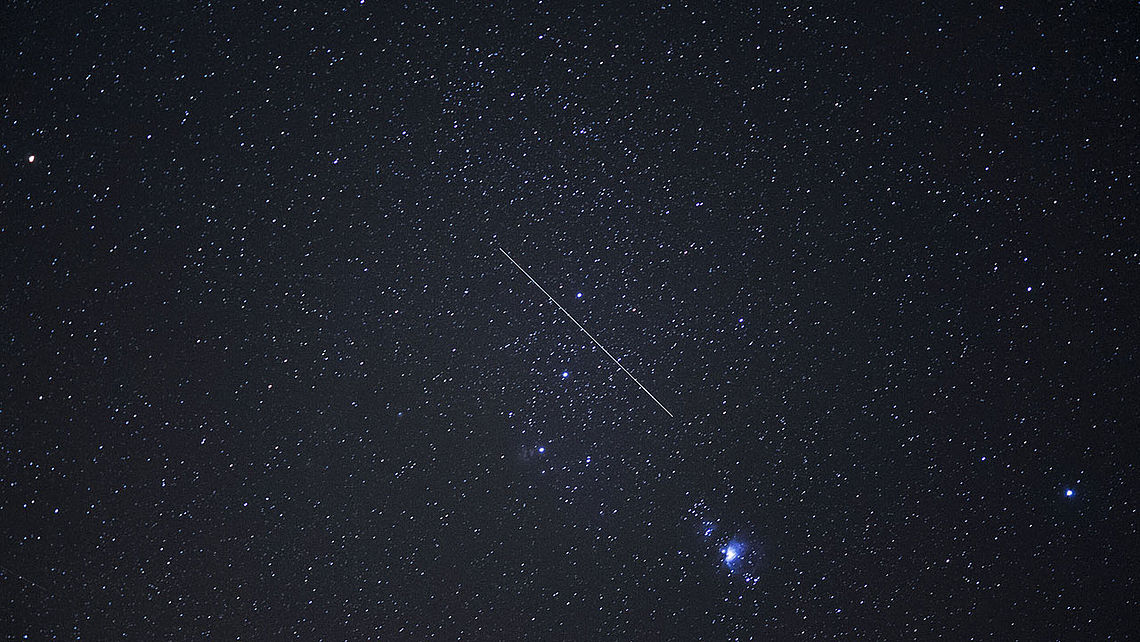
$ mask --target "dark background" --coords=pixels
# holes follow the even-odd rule
[[[34,639],[803,639],[1103,639],[1136,634],[1137,250],[1137,12],[1135,2],[1049,4],[1036,9],[959,2],[824,8],[726,3],[401,5],[369,2],[240,6],[212,3],[11,2],[0,9],[0,341],[0,633]],[[676,415],[671,419],[498,251],[502,246]],[[730,566],[719,552],[731,538],[749,551]]]

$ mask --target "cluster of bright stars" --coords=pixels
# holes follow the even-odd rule
[[[700,528],[700,532],[704,539],[720,545],[719,551],[723,565],[733,574],[741,578],[750,585],[759,582],[759,577],[755,575],[760,550],[752,550],[752,546],[747,539],[740,536],[729,537],[724,533],[717,533],[721,530],[717,520],[709,515],[709,507],[702,501],[697,502],[689,511],[690,515],[695,518]]]

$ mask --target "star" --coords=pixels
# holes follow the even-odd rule
[[[1070,489],[1066,489],[1065,492],[1065,496],[1068,497],[1073,497],[1075,493],[1074,494],[1074,490]]]
[[[567,378],[569,377],[569,373],[568,371],[564,371],[561,373],[561,377],[563,378]]]

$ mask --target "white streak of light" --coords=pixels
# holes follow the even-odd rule
[[[587,330],[564,308],[520,265],[504,250],[500,246],[498,249],[535,285],[572,321],[600,348],[602,349],[604,353],[644,391],[671,417],[674,415],[639,381]]]

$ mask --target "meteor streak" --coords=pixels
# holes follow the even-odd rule
[[[639,381],[587,330],[540,285],[536,280],[503,249],[500,246],[498,249],[535,285],[573,322],[624,372],[660,407],[671,417],[674,415]]]

